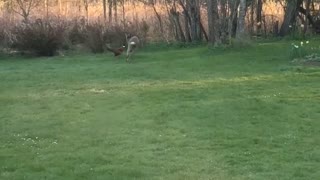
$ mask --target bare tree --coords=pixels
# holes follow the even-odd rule
[[[176,35],[176,40],[183,42],[186,42],[186,39],[184,34],[183,29],[180,23],[180,13],[177,11],[176,6],[176,0],[174,0],[172,6],[170,10],[168,10],[168,5],[166,2],[167,9],[170,19],[172,19],[172,20],[174,27],[174,31]]]
[[[25,22],[28,22],[29,20],[29,16],[32,10],[40,4],[41,0],[15,0],[14,2],[16,6],[15,6],[11,9],[16,13],[22,16],[23,17]]]
[[[178,0],[178,2],[180,5],[182,7],[185,21],[184,23],[186,40],[187,42],[191,42],[192,41],[191,37],[190,28],[191,20],[190,15],[187,9],[188,9],[188,4],[185,5],[185,0]]]

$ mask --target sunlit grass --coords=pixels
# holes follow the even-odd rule
[[[181,49],[170,49],[153,51],[141,50],[134,56],[132,63],[125,63],[125,58],[116,61],[110,54],[96,55],[77,55],[61,57],[25,59],[18,57],[0,60],[0,126],[0,179],[227,179],[317,179],[320,175],[318,169],[320,162],[320,131],[319,90],[320,70],[316,67],[296,67],[291,64],[289,57],[289,48],[291,43],[282,42],[259,45],[244,49],[222,50],[209,50],[205,47]]]

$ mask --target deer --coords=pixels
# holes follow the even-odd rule
[[[127,47],[127,52],[126,61],[129,62],[130,58],[138,46],[139,46],[140,42],[139,38],[136,36],[129,37],[131,38],[128,41],[128,36],[126,33],[126,38],[128,46]]]

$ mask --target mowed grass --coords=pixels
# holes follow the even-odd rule
[[[205,47],[151,51],[141,50],[135,55],[133,63],[124,63],[124,57],[117,60],[109,54],[97,55],[77,55],[61,57],[25,59],[16,57],[0,60],[0,179],[104,179],[188,179],[240,180],[279,179],[283,180],[302,179],[319,179],[320,172],[320,69],[316,67],[293,67],[288,58],[289,42],[258,44],[250,48],[227,50],[209,50]]]

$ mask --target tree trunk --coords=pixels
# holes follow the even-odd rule
[[[83,0],[85,10],[85,14],[87,23],[89,22],[89,14],[88,9],[89,11],[88,7],[89,8],[88,4],[88,0]]]
[[[58,1],[59,7],[59,15],[62,15],[62,0],[60,0]]]
[[[201,21],[201,18],[200,21],[200,29],[202,34],[203,32],[204,37],[207,43],[209,40],[208,36],[207,32],[206,32],[204,27]]]
[[[254,33],[254,25],[255,21],[254,16],[254,10],[255,2],[256,1],[252,0],[251,4],[250,15],[250,32],[252,36]]]
[[[262,19],[262,12],[263,4],[262,0],[258,0],[257,2],[256,13],[257,29],[257,34],[260,35],[261,35]]]
[[[201,41],[201,37],[200,20],[200,10],[199,1],[197,0],[188,0],[187,3],[189,3],[189,9],[191,20],[191,36],[193,41]]]
[[[103,0],[103,12],[104,18],[104,22],[106,22],[106,0]]]
[[[122,0],[122,19],[124,27],[125,27],[126,21],[125,7],[125,0]]]
[[[161,34],[163,37],[164,39],[165,37],[164,32],[163,25],[161,17],[156,8],[154,4],[152,2],[152,6],[154,13],[155,13],[157,18],[159,22],[160,30]],[[166,41],[168,42],[167,38]]]
[[[228,15],[229,7],[229,0],[223,0],[225,1],[220,1],[220,6],[219,6],[220,11],[219,15],[220,33],[220,39],[222,43],[226,43],[228,38],[228,19],[229,13]]]
[[[280,36],[284,36],[288,34],[290,31],[290,26],[292,27],[294,24],[296,20],[296,18],[298,14],[299,7],[300,7],[303,1],[301,0],[287,0],[287,6],[285,12],[284,18],[280,31]]]
[[[237,28],[236,38],[239,40],[243,40],[245,37],[246,36],[245,25],[246,8],[247,8],[246,4],[246,0],[240,0],[239,15],[238,19]]]
[[[110,25],[112,22],[112,14],[113,0],[108,0],[108,21]]]
[[[308,17],[308,16],[310,13],[310,8],[311,0],[305,0],[307,1],[306,4],[306,12],[305,19],[304,30],[303,31],[304,35],[305,35],[308,29],[309,22]]]
[[[175,8],[172,8],[170,11],[170,13],[173,19],[176,31],[178,35],[180,41],[182,42],[186,42],[186,39],[183,32],[180,22],[180,18],[179,18],[180,16],[179,12],[176,11]]]
[[[231,37],[236,37],[237,26],[238,20],[238,9],[240,1],[239,0],[233,1],[235,0],[231,0],[232,4],[230,5],[231,13],[230,17],[231,15],[229,22],[230,20],[229,35]]]
[[[183,10],[184,18],[185,33],[186,39],[187,42],[191,42],[192,41],[191,36],[190,29],[191,19],[189,13],[187,9],[189,9],[188,6],[188,4],[186,4],[186,7],[183,1],[181,0],[179,0],[179,3]]]
[[[115,24],[118,24],[118,18],[117,5],[117,0],[114,0],[113,4],[114,8],[114,20]]]
[[[207,4],[208,20],[208,36],[209,43],[210,43],[216,46],[220,44],[221,42],[219,36],[219,31],[218,27],[220,27],[219,24],[218,8],[218,4],[217,0],[207,0]]]

